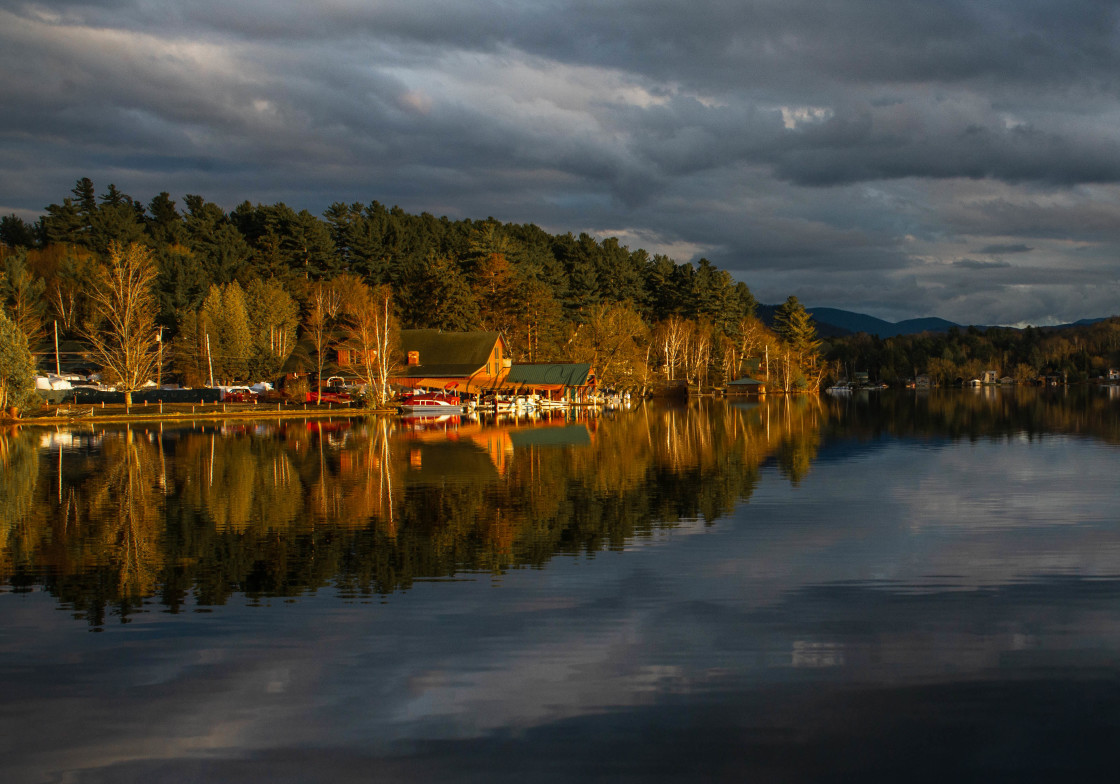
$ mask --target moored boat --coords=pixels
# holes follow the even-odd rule
[[[463,408],[460,397],[456,394],[443,391],[437,392],[415,393],[403,398],[401,404],[401,412],[405,414],[418,415],[416,414],[439,416],[463,413]]]

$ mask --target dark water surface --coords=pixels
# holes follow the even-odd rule
[[[411,428],[397,421],[253,423],[213,427],[10,431],[0,435],[0,776],[3,782],[602,781],[931,781],[1116,780],[1120,724],[1120,396],[1097,389],[944,392],[660,407],[589,419]]]

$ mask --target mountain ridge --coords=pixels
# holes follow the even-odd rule
[[[861,333],[877,336],[882,339],[925,332],[946,332],[952,328],[965,329],[969,327],[938,317],[927,317],[906,319],[898,322],[891,322],[862,313],[827,307],[805,307],[817,327],[818,335],[823,338],[843,337]],[[758,304],[755,314],[768,325],[772,327],[774,314],[780,306]],[[1067,324],[1051,325],[1035,328],[1051,330],[1077,326],[1086,326],[1106,320],[1109,317],[1081,319]],[[993,325],[975,325],[978,329],[986,330]],[[1016,327],[1001,327],[1011,329],[1020,329]]]

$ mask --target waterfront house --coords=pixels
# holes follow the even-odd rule
[[[401,330],[401,350],[406,363],[395,371],[390,380],[392,384],[411,388],[454,389],[460,394],[471,394],[500,388],[509,373],[511,364],[504,341],[497,332],[445,332],[435,329]]]
[[[980,379],[980,383],[986,385],[999,383],[999,373],[995,370],[984,370]]]
[[[731,395],[760,395],[765,394],[765,386],[762,382],[748,376],[746,376],[727,383],[726,394]]]

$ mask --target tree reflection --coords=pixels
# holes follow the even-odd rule
[[[0,575],[12,575],[20,562],[34,550],[29,534],[33,531],[30,521],[39,474],[39,452],[32,440],[31,434],[17,429],[0,430],[0,510],[4,510],[0,516]]]
[[[237,593],[249,597],[292,596],[329,587],[348,597],[383,595],[409,588],[415,581],[472,572],[499,574],[510,569],[543,566],[559,554],[590,555],[675,527],[712,524],[749,499],[770,464],[792,483],[805,480],[832,413],[814,398],[798,397],[755,403],[702,402],[676,406],[646,405],[626,414],[581,415],[540,423],[460,423],[441,428],[409,427],[389,417],[352,422],[292,421],[161,431],[161,435],[124,430],[95,433],[56,461],[43,460],[34,443],[9,436],[3,441],[4,491],[22,523],[4,523],[3,579],[38,581],[99,626],[114,605],[124,620],[153,595],[173,613],[194,605],[221,604]]]
[[[243,534],[251,529],[257,532],[288,529],[302,512],[304,491],[290,452],[277,439],[253,437],[245,428],[231,428],[224,431],[214,429],[204,433],[192,433],[180,440],[176,453],[174,478],[176,490],[188,504],[204,511],[219,533]]]

